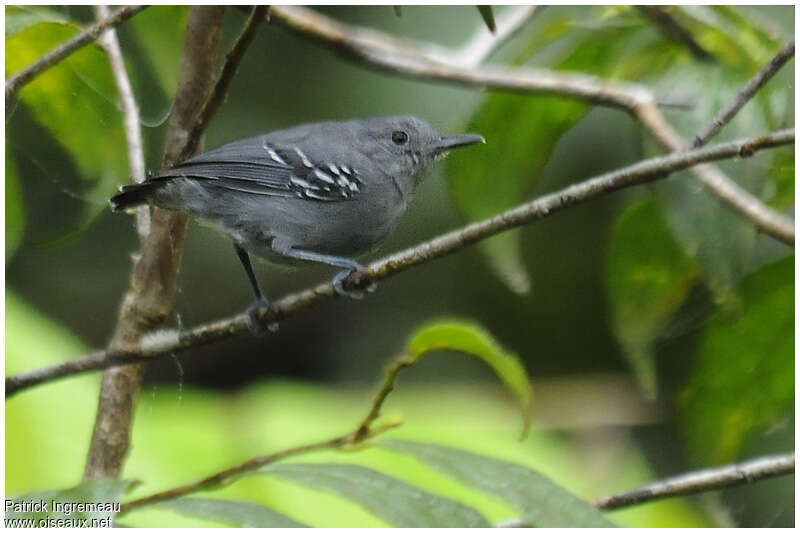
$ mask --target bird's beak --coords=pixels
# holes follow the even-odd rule
[[[442,154],[454,148],[466,146],[478,143],[486,143],[485,139],[480,135],[476,134],[467,133],[465,134],[461,134],[445,135],[433,143],[431,149],[432,153],[437,154]]]

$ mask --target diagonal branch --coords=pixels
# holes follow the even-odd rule
[[[597,507],[606,511],[635,505],[669,497],[680,496],[751,483],[765,479],[795,473],[795,453],[788,453],[781,455],[766,456],[735,464],[690,472],[648,484],[631,491],[596,499],[592,503]]]
[[[513,208],[491,218],[471,224],[371,263],[365,270],[353,273],[348,281],[351,285],[380,280],[413,267],[458,251],[469,245],[502,232],[533,222],[575,205],[623,188],[648,183],[701,163],[733,157],[746,157],[758,150],[794,143],[794,129],[777,131],[764,136],[724,143],[650,159],[587,180]],[[111,347],[53,366],[31,371],[6,378],[6,398],[26,388],[73,374],[139,361],[152,359],[248,333],[248,316],[244,313],[182,331],[159,331],[125,347]],[[264,324],[279,321],[337,293],[329,281],[304,291],[286,296],[261,312],[259,318]]]
[[[21,71],[11,76],[6,80],[5,103],[7,112],[16,94],[21,88],[43,72],[56,64],[77,50],[95,40],[108,28],[112,28],[120,24],[146,8],[148,6],[126,6],[116,11],[113,15],[100,21],[85,29],[72,38],[58,46]]]
[[[245,53],[254,40],[258,27],[263,21],[268,10],[268,6],[255,6],[246,22],[242,32],[231,50],[226,56],[225,62],[211,94],[204,105],[188,134],[188,139],[177,160],[181,161],[194,153],[198,143],[209,122],[226,98],[231,84]]]
[[[795,47],[794,38],[788,42],[768,64],[752,78],[746,84],[722,110],[717,114],[709,125],[696,135],[691,146],[695,148],[705,144],[722,129],[759,90],[768,81],[794,56]]]
[[[629,507],[671,497],[677,497],[747,484],[780,476],[794,474],[795,470],[795,453],[789,453],[780,455],[765,456],[742,462],[690,472],[653,482],[631,491],[595,499],[591,503],[599,509],[606,511]],[[523,528],[532,527],[528,520],[522,519],[514,519],[495,525],[500,528]]]
[[[480,88],[487,88],[529,93],[555,94],[628,111],[644,125],[664,147],[671,151],[682,150],[686,144],[665,120],[656,106],[655,98],[649,89],[638,84],[615,82],[587,75],[552,71],[544,69],[491,67],[467,67],[453,64],[440,54],[428,53],[418,45],[369,29],[347,25],[305,8],[288,6],[272,6],[269,19],[304,37],[311,39],[369,67],[394,74]],[[748,219],[761,230],[784,243],[794,245],[794,225],[792,220],[774,211],[713,166],[703,166],[693,170],[699,180],[728,207]]]

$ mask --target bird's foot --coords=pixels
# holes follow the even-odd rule
[[[335,275],[332,281],[333,286],[337,294],[354,299],[362,299],[368,293],[374,292],[377,288],[377,284],[362,277],[364,272],[363,267],[359,266],[341,271]],[[344,288],[344,282],[354,274],[354,278],[351,282],[356,288]]]
[[[265,326],[259,318],[259,314],[262,309],[269,309],[270,305],[267,299],[262,296],[254,301],[247,309],[246,312],[248,319],[248,328],[253,335],[257,337],[263,337],[269,332],[275,333],[278,329],[278,322],[272,322]]]

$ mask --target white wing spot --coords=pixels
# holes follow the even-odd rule
[[[321,181],[332,184],[335,183],[334,179],[330,176],[321,170],[320,169],[316,169],[315,168],[314,173]]]
[[[297,147],[294,147],[294,150],[301,159],[303,165],[309,168],[313,168],[313,165],[306,155],[305,155],[303,151]]]

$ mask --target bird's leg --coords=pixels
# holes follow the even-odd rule
[[[255,296],[255,300],[247,309],[247,313],[249,321],[249,328],[254,335],[259,336],[263,336],[266,332],[265,327],[258,321],[258,310],[269,305],[268,300],[264,297],[254,273],[248,253],[238,244],[234,243],[234,247],[239,258],[245,270],[252,287]],[[269,329],[272,330],[274,326],[270,325]]]
[[[354,272],[360,270],[364,269],[363,265],[351,259],[332,255],[323,254],[295,248],[282,242],[277,239],[273,239],[272,244],[273,250],[287,257],[326,264],[332,266],[338,267],[343,269],[333,277],[332,282],[335,290],[339,295],[359,299],[363,298],[365,292],[373,292],[377,286],[373,281],[364,290],[356,289],[346,289],[343,285],[344,280]]]

